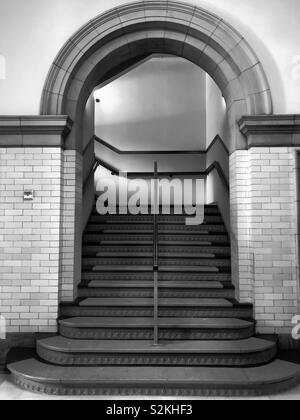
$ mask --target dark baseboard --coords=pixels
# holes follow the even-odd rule
[[[14,348],[20,347],[24,348],[33,349],[36,347],[36,341],[39,339],[55,336],[57,334],[37,333],[8,333],[5,340],[0,340],[0,373],[7,373],[6,368],[6,363],[7,357],[10,351]]]
[[[294,340],[290,334],[281,334],[279,335],[278,336],[278,345],[280,350],[296,350],[300,351],[300,340]]]

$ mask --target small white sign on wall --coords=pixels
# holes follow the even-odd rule
[[[32,190],[26,190],[24,191],[24,195],[23,197],[24,201],[33,201],[34,199],[34,191]]]

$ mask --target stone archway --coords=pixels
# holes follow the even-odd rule
[[[116,8],[95,18],[82,28],[66,43],[53,63],[44,88],[41,104],[41,115],[68,115],[73,119],[75,124],[67,143],[67,148],[81,151],[80,140],[80,116],[87,99],[96,85],[98,85],[106,74],[121,66],[125,66],[134,59],[155,53],[167,53],[186,58],[202,68],[216,81],[226,99],[232,135],[231,142],[231,151],[244,148],[245,140],[237,128],[236,122],[244,115],[272,114],[272,95],[261,62],[247,42],[239,33],[221,18],[200,8],[178,2],[150,1],[139,2]]]
[[[234,263],[233,272],[234,281],[238,289],[240,280],[239,257],[240,250],[239,239],[239,214],[244,211],[240,204],[235,180],[239,161],[235,156],[235,151],[247,149],[246,137],[240,132],[238,122],[244,115],[272,115],[273,108],[271,91],[261,62],[247,42],[239,33],[221,18],[200,8],[179,2],[167,1],[143,1],[116,8],[90,21],[69,39],[58,55],[51,67],[43,92],[41,103],[41,115],[67,115],[75,122],[65,144],[66,152],[72,153],[71,160],[77,162],[73,169],[77,180],[74,189],[74,202],[67,201],[69,206],[77,209],[74,215],[75,230],[68,225],[63,230],[68,237],[67,247],[74,249],[74,268],[71,269],[70,259],[64,275],[70,292],[70,280],[76,272],[80,273],[80,247],[76,246],[80,229],[76,222],[81,218],[79,206],[82,181],[76,172],[82,163],[83,110],[88,99],[94,88],[110,74],[115,73],[136,61],[154,53],[172,54],[187,59],[200,67],[213,78],[221,90],[226,101],[230,129],[231,175],[232,226],[233,252],[232,259]],[[247,244],[242,249],[243,254],[247,253]]]

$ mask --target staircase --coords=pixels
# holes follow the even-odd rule
[[[207,206],[205,210],[205,223],[197,227],[185,226],[185,217],[172,214],[168,216],[159,215],[159,346],[153,346],[154,333],[153,244],[153,216],[101,216],[93,212],[83,238],[82,280],[78,290],[78,299],[75,303],[61,305],[58,336],[39,340],[37,344],[37,357],[8,365],[15,382],[26,389],[52,394],[85,395],[131,395],[135,394],[192,396],[197,395],[258,395],[282,391],[300,381],[300,367],[284,361],[276,360],[277,350],[276,340],[267,340],[256,337],[252,306],[235,301],[235,291],[231,281],[230,241],[217,206]]]

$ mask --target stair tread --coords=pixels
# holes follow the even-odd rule
[[[209,237],[211,238],[206,238],[207,240],[200,241],[202,240],[194,241],[185,240],[163,239],[159,240],[159,244],[162,245],[172,245],[177,246],[175,245],[190,246],[213,246],[213,242],[218,240],[219,239],[225,239],[221,242],[223,243],[228,246],[229,246],[229,242],[228,238],[219,238],[217,239]]]
[[[116,240],[112,239],[107,240],[99,237],[97,239],[101,245],[130,245],[134,244],[143,246],[144,245],[153,245],[153,240],[151,239],[147,240],[133,239],[132,240],[128,239],[120,239]],[[179,240],[170,239],[166,240],[159,240],[160,245],[169,245],[174,246],[178,245],[183,246],[204,246],[208,247],[213,246],[213,243],[208,241],[195,241],[191,242],[187,240]],[[91,244],[90,240],[84,240],[83,245]],[[229,246],[229,241],[224,239],[224,246]]]
[[[60,336],[38,340],[38,345],[49,350],[64,352],[91,353],[104,353],[108,352],[119,353],[130,353],[132,354],[140,352],[152,354],[159,354],[163,353],[174,354],[182,352],[187,353],[200,353],[229,354],[233,353],[238,354],[252,353],[265,351],[276,347],[276,343],[269,341],[253,337],[245,340],[221,341],[184,341],[160,342],[159,346],[153,346],[153,341],[125,340],[80,340],[70,339]]]
[[[153,272],[153,266],[141,266],[123,265],[119,266],[109,265],[93,266],[92,271],[93,272],[109,271],[110,272]],[[190,266],[166,266],[162,267],[158,267],[160,272],[202,272],[219,273],[219,268],[212,266],[196,266],[198,267]]]
[[[89,226],[91,226],[99,224],[108,226],[115,225],[138,225],[138,226],[142,225],[149,226],[149,225],[153,226],[153,216],[146,220],[142,219],[118,219],[111,218],[113,219],[99,219],[94,216],[91,222],[89,222]],[[166,226],[170,225],[185,226],[185,221],[186,217],[179,219],[174,218],[173,220],[169,219],[164,220],[159,218],[158,223],[159,225]],[[215,218],[219,220],[210,220],[204,221],[203,226],[224,226],[224,224],[221,220],[221,218],[216,215]]]
[[[124,306],[128,307],[134,306],[138,307],[143,306],[153,306],[153,298],[88,298],[83,300],[80,304],[80,306],[91,307],[102,306],[100,307],[109,306]],[[233,307],[232,303],[225,299],[205,299],[169,298],[159,298],[159,307],[165,306],[188,307],[188,306],[213,307]]]
[[[103,221],[112,220],[122,220],[130,218],[128,219],[138,220],[149,221],[153,222],[153,215],[149,214],[131,215],[129,214],[103,215],[93,213],[92,216],[93,220],[95,219]],[[158,216],[159,220],[184,220],[188,217],[190,217],[190,216],[183,214],[161,214],[161,212]],[[205,212],[205,216],[208,217],[217,217],[221,218],[221,217],[220,213],[214,213],[208,214],[210,213]]]
[[[108,257],[99,256],[83,257],[83,262],[89,264],[97,264],[102,263],[105,265],[152,265],[153,261],[153,254],[149,257],[145,257],[135,254],[128,257],[118,257],[114,256]],[[230,263],[230,257],[218,258],[212,258],[209,254],[205,254],[203,258],[194,259],[189,256],[185,256],[181,258],[173,257],[165,258],[159,257],[159,261],[161,265],[166,266],[175,264],[179,266],[192,265],[201,265],[207,261],[208,261],[207,265],[211,265],[212,261],[216,265],[224,263]]]
[[[121,258],[132,257],[132,258],[147,257],[151,258],[153,256],[153,252],[145,252],[136,250],[138,251],[123,252],[101,251],[96,253],[96,257],[112,258],[116,258],[121,257]],[[216,255],[212,253],[194,253],[186,255],[184,253],[168,252],[162,253],[164,252],[159,252],[159,258],[171,258],[194,259],[212,259],[216,258]],[[89,258],[85,256],[84,258]]]
[[[139,318],[125,317],[121,318],[109,317],[76,317],[74,318],[68,318],[59,321],[60,325],[76,328],[121,328],[152,328],[154,324],[153,318]],[[251,322],[233,318],[160,318],[158,323],[160,328],[184,328],[197,329],[201,328],[218,329],[240,329],[252,327],[253,323]]]
[[[152,367],[124,367],[120,366],[116,367],[90,367],[86,366],[82,367],[60,367],[41,362],[35,358],[31,358],[20,362],[13,363],[8,366],[9,370],[16,376],[23,379],[51,385],[57,384],[78,387],[79,383],[83,388],[85,384],[97,386],[122,385],[130,385],[135,388],[144,385],[144,386],[157,384],[165,387],[194,385],[196,388],[213,386],[215,389],[224,386],[233,386],[237,388],[263,386],[285,382],[294,379],[300,379],[300,366],[289,362],[277,360],[265,366],[246,368],[182,367],[178,366],[174,367],[150,366]]]
[[[202,253],[206,253],[207,251],[210,253],[216,253],[216,251],[230,251],[230,246],[226,245],[216,245],[212,246],[213,252],[208,250],[206,246],[197,246],[192,243],[188,246],[183,247],[175,245],[170,246],[166,245],[163,246],[159,244],[158,248],[162,253],[166,252],[170,252],[174,250],[175,252],[192,251]],[[123,244],[110,246],[108,245],[84,245],[83,249],[91,249],[96,252],[105,251],[108,247],[110,251],[111,250],[117,250],[120,252],[124,250],[127,251],[131,250],[134,251],[153,252],[153,242],[151,246],[147,245],[142,247],[134,244],[128,245]]]
[[[223,289],[224,287],[222,283],[213,281],[207,282],[195,281],[191,281],[185,284],[184,282],[180,281],[159,281],[159,288],[167,288],[190,289]],[[153,288],[153,281],[112,281],[101,281],[93,280],[88,285],[89,288]]]
[[[153,234],[153,227],[147,227],[143,225],[139,225],[139,230],[136,225],[114,225],[114,224],[109,225],[105,225],[105,227],[101,227],[95,224],[96,226],[88,225],[86,229],[86,234],[90,234],[94,232],[100,234],[134,234],[138,235]],[[174,229],[171,225],[167,225],[163,228],[159,226],[158,233],[164,235],[185,235],[189,234],[194,235],[208,235],[212,234],[217,235],[226,235],[225,227],[220,226],[216,227],[212,225],[211,226],[205,225],[200,228],[194,227],[194,229],[189,228],[185,226],[178,225],[177,229]],[[121,226],[123,226],[122,230]],[[132,228],[129,227],[132,226]]]
[[[167,206],[163,208],[160,204],[159,209],[159,216],[164,217],[190,217],[190,215],[186,214],[184,208],[179,208],[179,213],[178,210],[174,213],[174,206],[169,207]],[[154,217],[151,213],[152,209],[149,205],[149,212],[146,208],[147,214],[130,215],[127,210],[124,215],[124,208],[122,208],[122,213],[118,213],[118,208],[116,214],[112,215],[100,215],[95,207],[94,211],[93,209],[92,215],[95,216],[95,215],[103,217],[110,217],[108,218],[115,217],[124,217],[128,216],[136,218],[143,217]],[[215,205],[209,205],[205,204],[204,209],[205,215],[209,215],[211,211],[213,215],[217,214],[218,216],[219,212],[219,208],[217,204]]]
[[[87,257],[83,257],[83,262],[88,264],[97,264],[102,263],[105,265],[152,265],[153,261],[153,255],[150,257],[145,257],[134,255],[128,257],[122,257],[120,258],[115,256],[107,257],[97,256]],[[209,256],[205,255],[204,258],[195,259],[188,256],[185,256],[181,258],[177,258],[173,257],[169,258],[159,258],[160,264],[164,266],[173,265],[175,264],[179,266],[202,264],[207,261],[208,261],[207,265],[209,265],[213,262],[217,265],[226,262],[226,263],[230,262],[230,257],[220,258],[212,258],[208,255]]]
[[[229,239],[227,234],[202,234],[197,232],[193,233],[190,232],[185,234],[180,235],[164,234],[160,234],[159,241],[160,244],[170,243],[179,244],[183,243],[188,245],[207,244],[211,245],[212,241],[224,241],[224,243],[229,244]],[[117,234],[112,232],[108,234],[94,233],[89,233],[85,234],[84,241],[85,243],[91,239],[98,240],[102,242],[107,243],[114,241],[117,243],[126,241],[131,243],[144,244],[153,244],[153,235],[137,234],[130,233],[130,234],[125,233],[121,234]]]
[[[159,272],[159,281],[172,281],[177,280],[186,284],[187,284],[191,281],[210,281],[208,282],[215,281],[221,282],[222,281],[231,282],[231,274],[226,272],[210,273],[175,273]],[[82,277],[86,280],[105,280],[130,281],[134,280],[138,281],[145,280],[153,282],[153,268],[151,272],[137,273],[132,270],[129,272],[124,273],[120,272],[114,273],[98,272],[83,272]]]
[[[182,266],[178,265],[180,266],[160,266],[159,269],[160,272],[205,272],[218,273],[219,271],[220,270],[216,267],[212,266]]]
[[[163,255],[165,254],[182,253],[183,255],[192,253],[196,255],[201,254],[199,255],[216,254],[226,252],[230,252],[230,246],[212,246],[211,248],[190,245],[185,247],[173,245],[169,246],[162,246],[158,245],[159,253]],[[153,246],[141,246],[133,244],[131,245],[124,245],[113,245],[112,246],[106,245],[84,245],[82,250],[97,253],[104,253],[117,252],[122,253],[126,252],[141,253],[149,253],[153,254]]]
[[[131,234],[140,235],[151,234],[153,233],[153,229],[136,230],[130,229],[124,229],[120,230],[116,229],[107,229],[103,228],[103,229],[98,231],[100,234],[109,235],[113,235],[115,234],[119,235],[127,234]],[[198,230],[194,231],[190,230],[163,230],[159,229],[159,234],[170,235],[184,235],[188,234],[201,236],[202,235],[210,235],[210,232],[207,230]],[[90,231],[87,228],[86,233],[90,235],[90,232],[98,232],[94,229]],[[226,235],[222,232],[218,232],[217,235]]]
[[[220,230],[223,235],[226,231],[224,224],[214,223],[207,224],[205,223],[200,225],[192,226],[187,225],[184,223],[158,223],[158,228],[162,233],[171,231],[183,231],[187,232],[194,231],[200,233],[207,231],[215,230]],[[105,224],[99,223],[90,223],[87,225],[87,229],[93,229],[97,226],[97,230],[110,231],[115,229],[121,231],[125,230],[125,231],[129,230],[130,232],[135,231],[149,231],[151,234],[153,231],[153,223],[119,223],[106,223]]]

